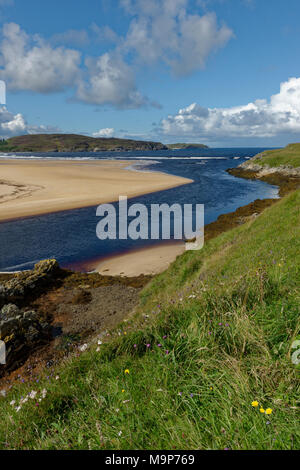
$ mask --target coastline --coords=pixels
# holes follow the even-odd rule
[[[172,242],[168,244],[162,242],[154,247],[148,247],[136,250],[120,255],[116,255],[105,259],[99,260],[89,264],[94,270],[103,276],[105,275],[131,277],[138,276],[142,274],[155,275],[166,270],[171,263],[174,262],[177,257],[185,252],[185,247],[184,243]],[[260,177],[256,172],[239,167],[227,170],[228,173],[238,178],[255,179],[261,180],[278,187],[279,198],[274,198],[258,199],[229,213],[221,214],[216,221],[206,225],[204,229],[205,242],[209,241],[222,233],[255,219],[261,213],[268,207],[279,201],[283,196],[300,187],[300,178],[273,171]],[[145,265],[148,261],[149,263],[143,272],[141,268],[143,262]]]
[[[0,222],[21,218],[86,207],[117,201],[120,195],[126,195],[130,198],[158,191],[169,189],[185,184],[190,184],[192,180],[156,171],[130,170],[131,161],[124,160],[120,161],[110,160],[50,160],[36,159],[21,159],[4,159],[0,161],[1,176],[0,183]]]

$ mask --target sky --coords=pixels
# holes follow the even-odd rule
[[[28,133],[77,133],[101,137],[115,137],[170,142],[198,142],[214,147],[274,147],[300,141],[300,66],[299,55],[300,33],[300,0],[37,0],[0,0],[0,79],[6,83],[6,104],[0,104],[0,137],[5,138]]]

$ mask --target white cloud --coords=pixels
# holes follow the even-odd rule
[[[80,46],[88,43],[89,39],[87,32],[83,30],[71,30],[57,34],[47,41],[38,35],[29,35],[14,23],[4,24],[2,31],[2,40],[0,44],[0,79],[6,80],[9,90],[25,90],[40,93],[53,93],[72,88],[77,100],[94,105],[111,105],[121,109],[138,108],[147,105],[159,107],[158,103],[149,100],[138,91],[136,83],[135,70],[136,65],[153,65],[161,62],[167,65],[176,76],[186,76],[203,67],[209,55],[225,45],[234,33],[225,25],[219,26],[214,12],[202,15],[190,13],[191,0],[120,0],[120,4],[124,7],[128,14],[132,16],[128,30],[124,37],[119,36],[107,26],[99,28],[95,22],[91,27],[94,36],[102,41],[113,43],[115,48],[97,57],[86,57],[82,64],[82,55],[78,50],[66,48],[65,44],[76,44]]]
[[[78,99],[87,103],[100,105],[111,104],[119,108],[137,108],[146,104],[147,100],[137,91],[134,74],[131,68],[125,63],[120,55],[112,53],[106,53],[96,59],[89,58],[85,62],[89,76],[87,81],[80,80],[76,96]]]
[[[209,55],[225,45],[233,35],[233,31],[224,25],[219,28],[215,13],[208,13],[202,16],[188,13],[189,0],[121,0],[122,5],[129,13],[135,16],[130,25],[129,30],[123,44],[123,50],[134,51],[140,61],[150,64],[161,61],[168,65],[176,76],[186,76],[205,66],[206,61]]]
[[[7,110],[6,106],[0,106],[0,138],[7,138],[19,135],[44,133],[57,132],[60,130],[56,127],[44,126],[33,126],[29,125],[22,114],[20,113],[14,115],[14,114]]]
[[[94,133],[93,132],[93,137],[102,137],[106,138],[113,137],[115,131],[114,128],[103,128],[98,131]]]
[[[175,115],[170,115],[165,119],[162,120],[159,132],[165,135],[171,136],[203,139],[214,142],[228,139],[241,138],[268,138],[286,134],[300,134],[300,78],[290,78],[287,82],[283,82],[280,87],[280,92],[272,96],[269,101],[265,99],[260,100],[240,106],[229,108],[205,108],[195,103],[182,109]]]
[[[74,85],[78,77],[80,60],[81,60],[79,51],[68,49],[61,47],[53,48],[38,36],[29,36],[15,23],[4,24],[3,31],[3,39],[1,45],[0,63],[1,67],[0,72],[0,77],[6,81],[8,89],[17,90],[28,90],[41,93],[50,93],[64,90],[66,87]]]

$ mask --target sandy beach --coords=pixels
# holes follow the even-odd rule
[[[126,168],[134,163],[127,161],[101,161],[31,160],[25,159],[11,160],[0,160],[0,221],[72,209],[85,207],[118,200],[120,195],[125,195],[129,198],[171,188],[192,182],[191,180],[158,172],[132,171]]]
[[[147,275],[152,275],[160,273],[166,270],[171,263],[175,261],[176,257],[185,252],[185,244],[182,242],[174,242],[170,243],[162,243],[155,246],[140,249],[132,251],[123,255],[115,256],[97,263],[90,267],[102,275],[134,277],[142,274]]]

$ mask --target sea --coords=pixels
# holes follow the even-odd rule
[[[192,179],[194,183],[129,199],[128,204],[141,203],[150,208],[150,204],[194,204],[204,204],[205,212],[205,224],[215,221],[219,215],[234,211],[239,207],[250,203],[257,199],[272,198],[278,197],[278,188],[264,182],[233,177],[225,171],[237,166],[259,153],[268,149],[262,148],[218,148],[210,149],[174,150],[126,152],[72,153],[44,153],[0,154],[0,160],[10,158],[82,160],[129,160],[128,168],[133,171],[157,171]],[[95,231],[100,218],[96,216],[97,206],[83,208],[18,219],[0,223],[0,272],[12,272],[30,269],[41,259],[56,258],[62,267],[85,271],[92,261],[102,259],[159,243],[162,240],[118,240],[99,240]]]

